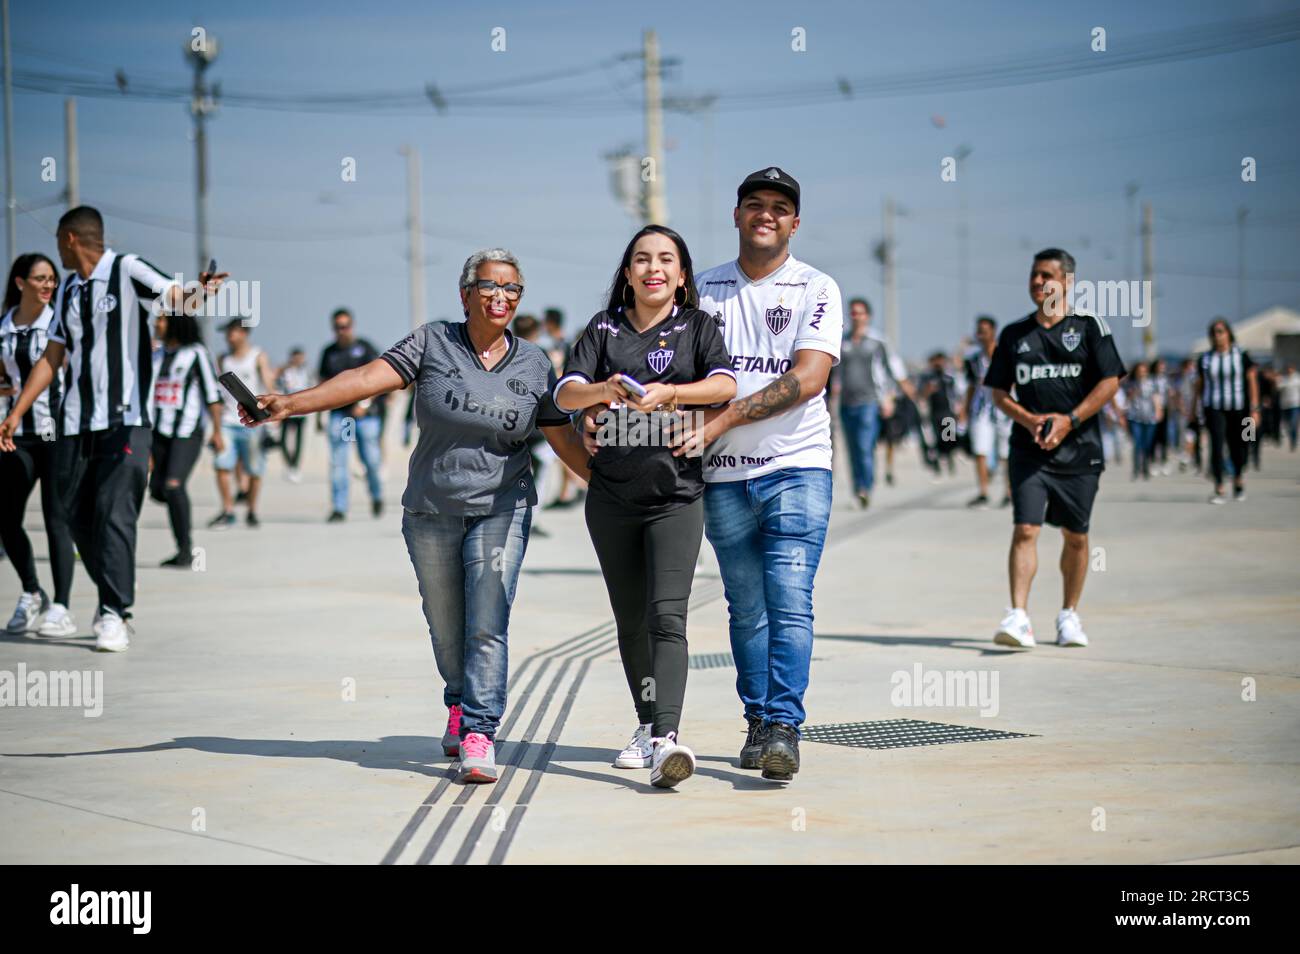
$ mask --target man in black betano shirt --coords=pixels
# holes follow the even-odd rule
[[[1068,295],[1074,280],[1075,260],[1066,251],[1051,247],[1034,256],[1028,289],[1037,311],[1002,329],[984,384],[992,389],[994,404],[1015,422],[1010,440],[1009,472],[1014,511],[1014,528],[1009,561],[1012,604],[994,637],[995,644],[1029,648],[1036,644],[1027,611],[1028,593],[1037,568],[1037,537],[1044,521],[1061,528],[1064,540],[1061,561],[1064,589],[1063,607],[1056,621],[1058,646],[1084,646],[1088,643],[1076,610],[1087,572],[1089,519],[1104,463],[1098,413],[1114,396],[1125,370],[1106,322],[1094,316],[1076,314],[1068,307]]]

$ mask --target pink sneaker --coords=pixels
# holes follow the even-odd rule
[[[462,708],[458,705],[454,705],[449,708],[447,728],[442,739],[442,745],[445,755],[449,757],[455,757],[459,755],[460,745],[459,730],[462,713]]]
[[[458,779],[463,783],[494,783],[497,779],[493,742],[482,734],[473,732],[466,735],[461,742],[461,767]]]

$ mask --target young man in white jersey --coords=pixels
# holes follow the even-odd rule
[[[261,482],[265,467],[265,454],[261,445],[261,434],[244,427],[239,421],[238,404],[224,388],[222,396],[225,407],[222,422],[225,448],[214,461],[223,510],[208,525],[214,529],[225,529],[236,524],[231,476],[238,461],[249,478],[247,496],[247,526],[254,528],[260,525],[256,511]],[[241,319],[231,319],[224,328],[229,351],[218,360],[218,373],[234,372],[253,394],[274,392],[274,375],[266,353],[249,342],[249,328],[244,326]]]
[[[719,322],[737,379],[739,399],[708,415],[708,422],[678,454],[704,447],[705,532],[717,555],[729,609],[731,642],[748,731],[740,756],[741,768],[761,768],[764,779],[788,782],[799,769],[799,727],[805,719],[803,697],[808,684],[813,639],[812,588],[828,525],[832,494],[830,414],[823,398],[831,368],[839,359],[843,322],[841,292],[832,278],[791,256],[788,243],[799,227],[800,189],[797,182],[780,168],[769,167],[749,175],[739,186],[733,220],[739,235],[739,258],[697,276],[700,306]]]

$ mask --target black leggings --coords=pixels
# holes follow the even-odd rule
[[[300,417],[292,417],[281,422],[281,447],[288,467],[296,470],[299,465],[303,443],[303,429],[304,419]]]
[[[197,430],[193,435],[183,438],[171,437],[154,432],[152,453],[154,465],[149,484],[149,492],[152,499],[167,505],[172,529],[180,555],[186,558],[192,557],[191,520],[191,505],[185,485],[202,451],[203,430]]]
[[[586,499],[586,520],[606,584],[616,623],[621,657],[639,723],[652,723],[655,738],[679,730],[689,661],[686,634],[687,609],[703,531],[703,499],[662,512],[645,513],[589,492]]]
[[[74,567],[73,540],[63,503],[55,488],[54,469],[54,442],[35,438],[17,437],[15,452],[0,453],[0,540],[19,575],[24,593],[40,590],[31,541],[22,527],[28,498],[37,480],[41,482],[41,501],[54,584],[54,602],[68,606]]]
[[[1224,463],[1225,442],[1234,472],[1234,485],[1244,484],[1244,474],[1249,449],[1244,434],[1245,425],[1241,422],[1250,416],[1246,410],[1220,410],[1205,408],[1205,424],[1210,438],[1210,466],[1215,486],[1222,485],[1225,476]]]

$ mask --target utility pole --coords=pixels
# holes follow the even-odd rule
[[[963,173],[966,160],[973,150],[969,145],[960,145],[955,153],[956,163],[956,178],[959,195],[959,221],[957,230],[959,247],[959,310],[960,320],[964,323],[970,319],[969,304],[969,236],[967,198]]]
[[[655,30],[646,30],[644,34],[644,87],[645,131],[647,158],[651,161],[649,171],[643,166],[642,176],[644,181],[645,214],[649,222],[662,225],[668,225],[668,215],[665,194],[665,172],[663,152],[661,74],[657,35]]]
[[[1151,202],[1144,202],[1142,222],[1142,271],[1145,287],[1149,290],[1146,303],[1146,315],[1148,322],[1143,331],[1144,354],[1146,361],[1154,360],[1157,356],[1158,347],[1157,340],[1155,270],[1154,255],[1153,216]]]
[[[1246,260],[1245,251],[1245,228],[1248,211],[1244,205],[1237,209],[1238,245],[1238,263],[1237,314],[1236,319],[1239,323],[1245,319]]]
[[[1134,238],[1137,231],[1135,213],[1135,198],[1140,185],[1136,182],[1129,182],[1125,188],[1125,192],[1127,207],[1127,216],[1124,249],[1123,271],[1126,280],[1130,280],[1132,275],[1139,271],[1137,264],[1134,260]]]
[[[217,39],[202,28],[195,28],[185,46],[185,54],[194,71],[191,105],[191,111],[194,122],[194,133],[196,172],[196,246],[198,265],[196,275],[204,272],[211,257],[208,238],[208,191],[206,129],[207,115],[215,109],[213,92],[206,86],[205,71],[215,61],[218,51]]]
[[[10,42],[9,0],[2,0],[2,4],[3,58],[4,140],[6,215],[6,262],[12,262],[17,253],[16,221],[17,207],[13,182],[13,157],[12,74]]]
[[[422,192],[420,158],[419,153],[413,146],[403,145],[398,151],[406,157],[407,180],[409,277],[411,326],[414,331],[426,322],[425,311],[424,259],[422,241],[422,219],[421,214]]]
[[[68,210],[80,205],[79,192],[79,163],[77,139],[76,110],[76,98],[67,98],[65,102],[64,116],[65,120],[65,174],[66,182],[65,197]]]
[[[886,341],[892,353],[899,354],[900,342],[895,253],[895,205],[892,197],[887,196],[884,201],[882,262]]]

